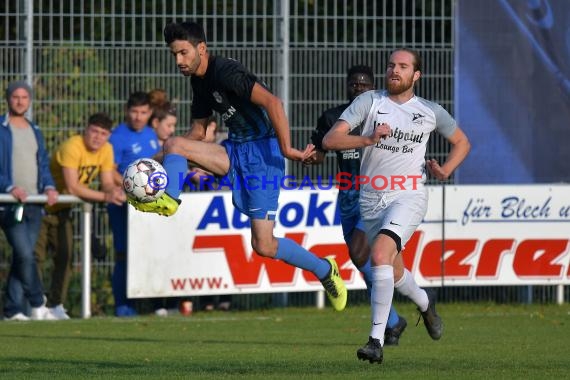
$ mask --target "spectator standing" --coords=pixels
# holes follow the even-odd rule
[[[19,203],[0,204],[0,225],[12,249],[12,261],[6,285],[4,308],[4,319],[21,321],[30,319],[24,312],[26,300],[31,306],[31,320],[55,319],[46,305],[46,299],[34,256],[34,249],[41,224],[43,208],[41,204],[26,203],[28,195],[43,193],[47,195],[47,202],[50,206],[56,203],[58,195],[49,168],[49,160],[43,135],[37,125],[26,118],[25,114],[30,107],[32,99],[32,88],[24,81],[10,82],[6,90],[6,98],[8,105],[8,113],[0,117],[0,193],[10,193]]]
[[[77,135],[68,139],[57,149],[52,158],[50,168],[56,184],[56,189],[62,194],[71,194],[89,202],[104,202],[114,204],[119,206],[126,201],[126,197],[121,187],[116,185],[113,178],[114,166],[112,147],[108,141],[113,123],[109,116],[103,113],[96,113],[89,117],[83,135]],[[36,248],[36,257],[40,274],[47,256],[48,247],[53,248],[53,270],[51,278],[50,294],[50,310],[57,319],[70,319],[64,307],[70,280],[73,255],[73,237],[72,204],[58,204],[46,207],[46,215],[43,220]],[[89,186],[99,176],[102,191],[91,189]]]
[[[122,186],[122,175],[130,163],[138,158],[152,157],[159,152],[159,143],[156,133],[149,125],[152,110],[149,95],[145,92],[138,91],[131,94],[126,105],[126,119],[112,131],[109,141],[113,147],[114,159],[117,169],[114,173],[116,183]],[[125,203],[120,206],[113,204],[108,205],[109,219],[113,235],[113,241],[115,253],[115,264],[112,277],[112,285],[115,304],[115,315],[120,317],[135,316],[136,312],[132,301],[127,299],[126,284],[127,265],[126,261],[127,245],[127,204]]]

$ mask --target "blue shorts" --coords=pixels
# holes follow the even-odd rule
[[[280,186],[281,181],[284,175],[285,163],[276,138],[266,138],[258,140],[238,143],[226,140],[222,143],[226,150],[230,161],[230,167],[228,173],[228,177],[232,184],[232,197],[233,205],[242,213],[253,219],[264,219],[275,220],[277,211]]]
[[[343,232],[343,236],[345,241],[347,245],[349,245],[353,234],[356,229],[363,231],[365,231],[364,225],[361,219],[360,214],[354,214],[350,216],[341,216],[341,224]]]

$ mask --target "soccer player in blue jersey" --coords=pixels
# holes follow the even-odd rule
[[[273,232],[278,204],[279,186],[267,186],[263,181],[284,176],[284,157],[301,162],[314,154],[314,147],[310,143],[303,152],[291,146],[289,126],[281,100],[270,92],[256,77],[237,61],[209,54],[203,29],[199,24],[192,22],[170,23],[165,27],[164,36],[179,69],[184,76],[190,76],[193,93],[191,130],[183,137],[173,137],[164,144],[165,155],[163,165],[170,177],[165,194],[155,202],[143,203],[129,200],[139,211],[152,212],[167,216],[175,213],[179,203],[177,199],[183,186],[177,180],[181,173],[186,173],[188,160],[217,175],[229,177],[233,184],[233,204],[241,212],[249,217],[251,222],[251,244],[256,253],[262,256],[279,259],[291,265],[312,272],[321,282],[334,309],[343,310],[346,304],[347,292],[334,258],[321,259],[289,239],[274,237]],[[229,138],[220,145],[201,141],[206,134],[206,121],[213,111],[219,112],[229,131]]]
[[[149,94],[138,91],[131,94],[127,100],[126,109],[126,120],[114,128],[108,142],[113,146],[114,160],[118,170],[115,174],[115,183],[122,185],[122,175],[130,163],[136,159],[147,157],[153,157],[159,150],[159,142],[155,131],[148,125],[152,112]],[[127,222],[127,207],[126,203],[120,206],[109,204],[108,209],[109,220],[113,235],[113,241],[115,252],[115,264],[112,277],[112,286],[115,303],[115,314],[120,317],[135,316],[136,312],[131,301],[127,299],[126,288],[126,276]]]
[[[363,275],[368,289],[370,290],[372,281],[370,259],[370,248],[368,244],[360,216],[359,203],[359,192],[354,183],[350,189],[340,189],[338,196],[338,206],[340,210],[341,222],[345,241],[349,249],[349,254],[354,264]],[[327,152],[322,146],[323,138],[339,118],[342,113],[359,94],[375,89],[374,75],[370,67],[362,65],[356,65],[349,69],[347,75],[347,95],[350,102],[325,110],[317,121],[317,126],[312,134],[311,139],[316,148],[316,153],[304,162],[309,165],[322,164]],[[353,179],[360,174],[360,166],[361,148],[336,151],[337,160],[339,172],[350,173]],[[399,339],[407,325],[406,320],[398,315],[396,311],[392,306],[388,319],[384,341],[385,345],[398,345]],[[397,259],[402,260],[400,254]]]

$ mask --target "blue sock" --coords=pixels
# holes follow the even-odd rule
[[[366,264],[365,264],[357,269],[363,274],[363,278],[365,282],[368,292],[369,298],[372,285],[371,263],[370,260],[367,260]]]
[[[181,155],[175,154],[166,154],[163,161],[163,166],[167,173],[168,177],[168,183],[166,187],[166,192],[172,197],[176,199],[178,198],[182,190],[183,184],[183,179],[185,178],[188,171],[188,166],[187,159]]]
[[[399,321],[399,316],[397,313],[396,309],[395,309],[392,304],[391,306],[388,318],[387,325],[388,328],[394,328],[397,324]]]
[[[322,259],[305,249],[290,239],[284,238],[277,238],[278,242],[277,255],[274,257],[296,267],[309,271],[316,275],[318,279],[322,279],[329,274],[330,269],[330,265],[327,260]]]

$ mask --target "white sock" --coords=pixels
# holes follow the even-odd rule
[[[395,288],[399,291],[399,293],[406,296],[412,300],[418,307],[422,312],[427,310],[429,303],[428,297],[426,292],[418,286],[410,272],[405,268],[402,278],[395,284]]]
[[[379,339],[382,346],[384,345],[384,335],[394,291],[394,286],[393,267],[389,265],[379,265],[371,268],[372,278],[371,298],[372,324],[370,336],[375,339]]]

